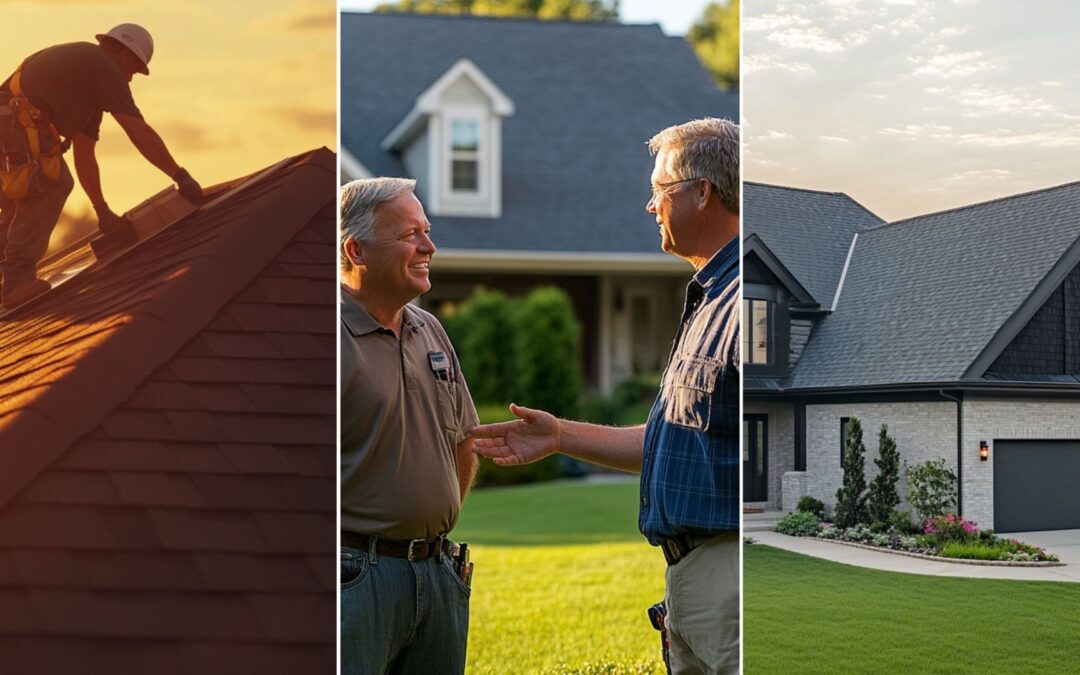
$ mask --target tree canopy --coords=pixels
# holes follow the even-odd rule
[[[556,20],[593,21],[617,20],[619,12],[619,0],[399,0],[379,5],[375,11],[397,11],[440,14],[465,14],[491,16],[527,17]]]
[[[726,89],[737,89],[739,84],[740,40],[740,0],[729,0],[725,3],[712,2],[706,8],[701,18],[694,23],[687,35],[687,39],[694,48],[698,56],[720,86]]]

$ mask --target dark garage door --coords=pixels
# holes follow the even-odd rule
[[[994,510],[995,530],[999,532],[1013,532],[1080,528],[1080,440],[1064,441],[994,441]]]

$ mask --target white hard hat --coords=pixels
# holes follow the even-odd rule
[[[139,25],[131,23],[126,23],[115,26],[108,33],[95,35],[100,44],[104,38],[111,38],[128,48],[141,62],[144,66],[139,70],[145,75],[149,74],[148,66],[154,51],[153,39],[148,31]]]

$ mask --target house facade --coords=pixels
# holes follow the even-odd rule
[[[958,477],[958,511],[981,526],[1004,532],[1080,528],[1080,218],[1080,184],[1070,184],[891,223],[882,220],[845,195],[750,183],[744,185],[744,500],[748,506],[791,511],[802,495],[813,495],[832,509],[842,480],[842,450],[845,425],[852,416],[861,419],[867,453],[867,480],[874,478],[879,427],[886,424],[906,466],[941,457]],[[901,495],[906,502],[906,480],[901,480]]]
[[[582,370],[587,386],[605,392],[636,373],[658,372],[665,363],[692,267],[659,251],[660,240],[654,218],[645,212],[652,164],[645,142],[664,127],[705,116],[738,117],[738,96],[719,91],[685,40],[665,36],[658,26],[380,13],[342,15],[342,181],[379,175],[413,177],[432,225],[432,236],[438,248],[432,267],[432,290],[420,302],[433,311],[451,309],[482,287],[516,296],[542,285],[557,285],[568,293],[583,328]]]

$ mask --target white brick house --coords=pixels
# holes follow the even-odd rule
[[[867,480],[873,479],[879,427],[887,425],[906,465],[941,457],[959,477],[959,511],[983,527],[1007,531],[1080,528],[1080,216],[1080,184],[1070,184],[887,224],[845,195],[748,183],[744,192],[744,500],[748,505],[791,511],[802,494],[812,495],[832,507],[841,481],[841,428],[851,416],[861,419],[867,454]]]

